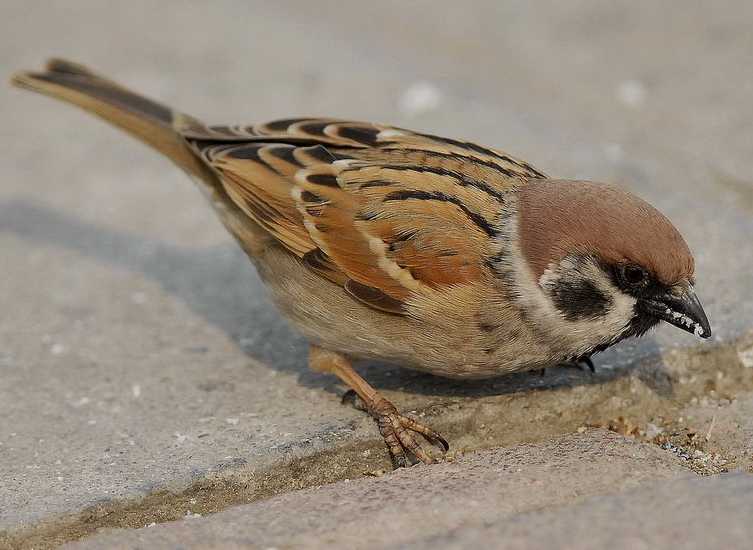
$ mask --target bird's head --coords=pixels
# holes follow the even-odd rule
[[[518,209],[518,232],[521,252],[550,309],[558,316],[562,331],[571,326],[575,331],[586,332],[590,329],[604,336],[601,343],[595,343],[595,348],[602,348],[628,336],[641,335],[662,320],[702,338],[711,336],[709,321],[694,291],[694,259],[682,236],[666,217],[643,200],[615,186],[578,181],[539,180],[520,189]]]

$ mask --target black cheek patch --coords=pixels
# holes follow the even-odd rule
[[[612,299],[589,281],[582,280],[580,281],[559,281],[550,292],[554,304],[569,322],[604,316],[612,305]]]

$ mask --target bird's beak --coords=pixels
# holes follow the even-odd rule
[[[675,326],[702,338],[709,338],[711,334],[711,328],[704,310],[691,285],[678,292],[669,292],[657,300],[651,300],[647,303],[649,311],[657,317]]]

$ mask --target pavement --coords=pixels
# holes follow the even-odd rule
[[[363,366],[364,376],[405,411],[413,411],[451,440],[454,462],[382,475],[388,467],[386,452],[370,419],[338,402],[344,388],[329,377],[306,371],[304,341],[276,314],[252,268],[185,177],[146,148],[67,106],[6,87],[0,89],[2,168],[0,210],[0,341],[0,548],[48,548],[60,544],[131,547],[368,546],[462,547],[485,539],[507,549],[606,541],[621,549],[634,539],[649,547],[713,540],[726,547],[750,535],[750,477],[753,467],[753,147],[748,121],[753,120],[752,3],[739,0],[716,3],[714,11],[681,2],[476,2],[473,7],[449,2],[159,2],[102,3],[84,0],[72,3],[4,2],[0,31],[0,73],[37,67],[50,55],[81,61],[136,89],[210,122],[254,122],[295,115],[323,115],[379,121],[492,145],[522,157],[553,176],[617,182],[649,200],[674,221],[696,255],[698,290],[714,329],[713,340],[703,343],[669,326],[597,356],[597,374],[562,369],[471,383],[452,382],[377,364]],[[658,505],[666,517],[645,513]],[[587,526],[606,525],[602,534]]]
[[[238,506],[217,514],[143,529],[102,534],[69,546],[74,549],[139,546],[145,548],[201,548],[212,545],[219,547],[230,546],[337,548],[411,546],[428,541],[443,532],[452,532],[495,523],[515,515],[585,499],[589,496],[629,490],[649,482],[656,484],[668,480],[689,479],[681,459],[654,446],[629,441],[615,434],[594,431],[574,436],[565,436],[543,444],[534,444],[474,453],[452,462],[430,467],[416,467],[376,477],[365,477],[285,494],[251,504]]]

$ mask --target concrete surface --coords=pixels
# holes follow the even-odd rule
[[[317,114],[377,120],[494,145],[526,158],[553,176],[617,181],[644,196],[672,218],[696,254],[698,287],[716,335],[706,346],[670,326],[597,357],[597,376],[574,372],[516,376],[491,382],[459,384],[373,365],[366,368],[367,377],[405,410],[417,410],[449,437],[456,450],[539,442],[590,423],[647,436],[663,425],[658,442],[678,454],[709,453],[713,467],[689,466],[703,474],[750,465],[750,441],[733,427],[698,441],[687,434],[706,433],[714,416],[701,402],[709,394],[724,414],[750,398],[753,380],[753,310],[753,141],[750,137],[753,83],[753,4],[742,0],[716,3],[713,10],[679,1],[659,8],[654,2],[476,2],[473,8],[452,2],[220,2],[215,4],[135,0],[109,5],[99,2],[4,2],[0,30],[0,74],[37,66],[51,54],[83,61],[135,88],[211,122],[248,122],[292,115]],[[370,420],[340,405],[334,380],[305,371],[305,343],[282,322],[266,299],[256,275],[187,180],[168,163],[104,125],[64,105],[4,87],[0,91],[2,174],[0,201],[0,335],[0,541],[68,540],[105,526],[137,526],[146,509],[155,522],[176,519],[196,490],[211,495],[202,513],[297,488],[329,482],[387,466],[386,455]]]
[[[411,541],[410,547],[418,550],[438,548],[457,549],[487,547],[506,549],[556,548],[563,550],[593,550],[607,548],[619,550],[642,550],[679,547],[690,550],[706,550],[710,548],[745,548],[749,546],[753,531],[749,521],[753,506],[753,478],[743,473],[713,478],[660,482],[650,488],[636,490],[623,494],[592,498],[568,508],[531,512],[490,524],[474,524],[418,541]]]
[[[689,477],[680,459],[651,445],[641,444],[611,433],[597,430],[580,435],[563,437],[550,443],[478,452],[451,463],[399,471],[377,478],[363,478],[290,493],[264,501],[238,507],[204,518],[195,518],[189,508],[190,517],[181,521],[141,529],[100,535],[69,546],[73,549],[118,548],[148,548],[152,549],[226,547],[267,548],[325,548],[412,547],[420,541],[428,541],[458,530],[464,531],[472,526],[493,525],[521,513],[570,504],[589,496],[613,493],[670,479],[685,479]],[[747,485],[749,495],[753,485]]]

